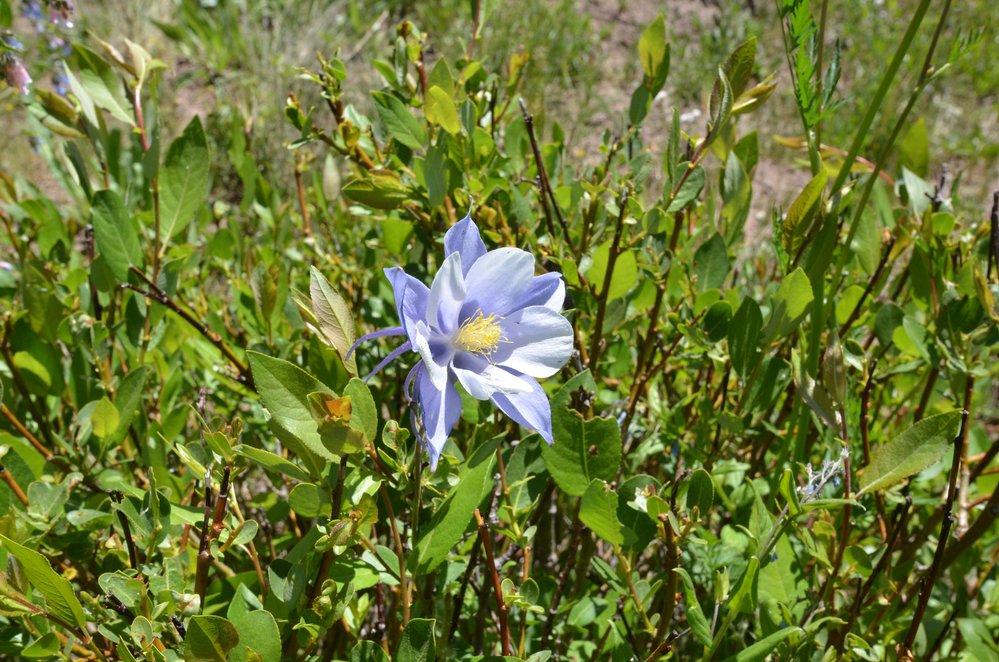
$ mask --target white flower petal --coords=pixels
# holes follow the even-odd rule
[[[429,291],[426,285],[409,275],[400,267],[384,269],[385,276],[389,279],[393,289],[400,322],[412,341],[415,322],[425,318]]]
[[[450,360],[450,356],[439,356],[436,361],[429,342],[431,332],[424,322],[420,321],[416,324],[415,339],[415,347],[420,354],[424,364],[429,381],[438,389],[443,389],[447,381],[447,365]]]
[[[530,392],[531,386],[526,380],[513,374],[508,371],[481,360],[484,366],[479,369],[464,369],[452,365],[451,369],[464,388],[475,398],[479,400],[485,400],[497,393],[523,393]]]
[[[524,381],[530,384],[532,388],[530,392],[509,394],[496,392],[491,398],[492,402],[509,417],[521,425],[525,427],[537,430],[544,440],[549,444],[553,443],[550,401],[538,382],[527,377]]]
[[[426,370],[421,370],[415,380],[415,393],[419,406],[425,435],[423,442],[430,456],[431,471],[435,469],[442,449],[450,432],[460,417],[462,407],[460,396],[453,384],[446,382],[442,388],[437,388],[432,382]]]
[[[489,251],[475,262],[469,270],[465,282],[465,303],[461,310],[462,321],[474,314],[477,309],[488,314],[506,315],[508,312],[524,306],[521,302],[531,286],[534,276],[534,258],[531,254],[516,248],[507,247]]]
[[[453,333],[457,328],[459,323],[458,314],[466,297],[466,284],[462,274],[461,257],[460,253],[456,252],[448,256],[444,261],[434,279],[428,296],[426,314],[426,321],[432,328],[436,328],[446,335]]]
[[[477,227],[469,214],[446,232],[444,239],[445,251],[447,255],[458,252],[461,256],[463,275],[467,275],[470,268],[480,257],[486,253],[486,248],[481,238]]]
[[[496,364],[536,378],[550,377],[563,367],[572,355],[574,344],[572,326],[562,315],[542,305],[528,307],[515,312],[501,322],[501,327],[507,341],[501,344],[498,353],[494,356]]]
[[[542,305],[556,312],[560,312],[564,303],[565,295],[565,285],[561,274],[556,272],[550,272],[533,278],[530,288],[521,302],[522,307]]]

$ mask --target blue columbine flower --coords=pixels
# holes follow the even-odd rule
[[[535,276],[534,256],[517,248],[501,248],[488,252],[470,215],[465,217],[447,232],[444,239],[446,257],[430,288],[397,267],[384,270],[393,288],[401,326],[375,332],[358,339],[351,351],[362,341],[379,336],[406,335],[407,341],[388,355],[371,374],[369,378],[394,359],[411,350],[417,351],[421,359],[408,374],[405,390],[417,402],[422,426],[413,425],[429,454],[432,471],[451,430],[458,421],[462,408],[456,381],[475,399],[491,401],[504,413],[523,426],[537,430],[550,445],[552,441],[550,401],[536,379],[552,376],[567,362],[574,348],[571,324],[560,313],[565,294],[564,282],[558,272]]]

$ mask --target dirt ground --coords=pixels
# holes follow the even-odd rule
[[[668,30],[674,34],[684,34],[694,30],[695,22],[710,23],[718,15],[719,7],[709,0],[670,0],[663,2],[616,0],[583,1],[579,3],[580,11],[588,12],[596,31],[607,31],[608,37],[597,61],[601,69],[600,81],[595,91],[607,104],[608,111],[595,113],[585,123],[594,130],[580,136],[573,149],[587,155],[596,154],[603,128],[612,126],[616,118],[626,116],[631,94],[640,75],[635,68],[635,49],[644,29],[660,12],[664,13]],[[809,180],[807,170],[793,165],[794,156],[773,141],[763,126],[739,127],[739,136],[756,128],[760,133],[760,159],[753,177],[753,201],[745,229],[747,247],[766,239],[771,235],[771,209],[776,206],[786,208]],[[707,98],[701,99],[699,103],[686,103],[678,96],[672,97],[669,83],[659,96],[643,125],[642,138],[654,153],[661,154],[666,145],[674,105],[680,113],[682,130],[694,135],[702,135],[705,131]],[[786,93],[787,75],[780,71],[776,94]]]

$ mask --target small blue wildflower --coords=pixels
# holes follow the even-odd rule
[[[529,252],[509,247],[488,251],[473,220],[468,215],[447,232],[444,239],[446,257],[429,288],[399,267],[384,270],[393,288],[401,326],[377,331],[360,338],[349,351],[365,340],[382,336],[405,335],[408,340],[389,354],[367,378],[407,351],[418,351],[420,360],[407,375],[405,391],[418,405],[421,426],[416,425],[415,407],[413,426],[430,456],[431,470],[435,469],[443,446],[461,414],[462,405],[456,382],[477,400],[489,400],[518,424],[537,430],[547,443],[553,443],[550,402],[536,379],[552,376],[569,360],[573,350],[573,328],[560,311],[565,297],[564,283],[558,272],[535,276],[535,259]]]

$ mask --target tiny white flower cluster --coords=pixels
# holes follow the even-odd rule
[[[816,499],[824,487],[832,480],[842,474],[846,460],[849,456],[849,449],[845,444],[836,459],[825,461],[819,471],[813,470],[812,465],[808,464],[806,468],[808,479],[806,484],[798,488],[802,503]]]

